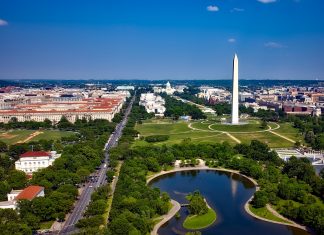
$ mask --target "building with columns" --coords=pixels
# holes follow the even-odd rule
[[[30,151],[20,155],[19,159],[15,162],[15,169],[18,170],[25,172],[25,173],[30,175],[34,172],[52,165],[55,160],[61,156],[61,154],[57,154],[56,151],[47,152],[43,151]]]

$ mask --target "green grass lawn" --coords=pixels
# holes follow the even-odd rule
[[[159,146],[164,144],[169,145],[180,143],[182,141],[186,138],[190,138],[193,143],[221,143],[225,141],[229,142],[231,144],[237,144],[235,141],[225,134],[208,129],[209,124],[215,124],[211,127],[220,131],[235,132],[251,132],[249,133],[231,133],[231,135],[238,139],[243,143],[249,144],[251,140],[256,139],[266,143],[272,148],[276,148],[293,147],[293,143],[281,137],[269,132],[264,131],[262,132],[257,132],[262,130],[260,127],[260,120],[249,120],[249,124],[236,126],[227,125],[223,125],[218,122],[212,120],[198,121],[195,120],[190,122],[180,121],[175,121],[168,119],[152,119],[143,121],[143,124],[137,124],[135,129],[140,132],[140,135],[144,137],[151,135],[169,135],[169,140],[155,143],[153,144]],[[298,135],[298,130],[292,127],[290,123],[280,123],[280,128],[274,131],[296,141],[296,135]],[[143,140],[136,140],[133,146],[145,146],[150,144]],[[277,124],[273,123],[267,123],[272,128],[277,127]],[[188,126],[191,122],[191,127],[200,129],[202,130],[191,130]]]
[[[62,138],[60,137],[65,137],[74,135],[75,133],[70,131],[66,131],[52,130],[44,130],[42,131],[43,133],[39,135],[38,135],[31,140],[36,141],[37,141],[41,139],[50,140],[54,140]]]
[[[216,123],[211,126],[211,129],[219,131],[234,132],[251,132],[260,131],[264,131],[265,129],[260,128],[261,123],[252,123],[241,125],[229,125],[218,123],[220,124]]]
[[[45,222],[41,222],[40,224],[40,228],[41,230],[50,229],[52,225],[54,222],[55,221],[47,221]]]
[[[10,130],[6,131],[0,131],[0,139],[9,145],[17,143],[17,142],[26,140],[30,135],[36,132],[36,130]],[[37,135],[26,142],[35,141],[37,141],[41,139],[45,139],[47,140],[54,139],[59,139],[64,136],[69,136],[75,134],[72,132],[63,131],[55,130],[37,130],[38,132],[42,132],[38,135]]]
[[[156,120],[152,120],[144,121],[143,124],[137,124],[135,129],[140,132],[140,135],[144,137],[151,135],[169,135],[170,138],[166,141],[154,143],[154,145],[161,145],[165,144],[170,145],[178,143],[189,137],[193,143],[221,143],[225,141],[230,143],[235,144],[235,142],[225,134],[213,132],[205,131],[199,131],[193,130],[188,127],[189,122],[180,121],[176,122],[168,120]],[[148,143],[143,140],[138,140],[134,142],[134,146],[141,146],[150,145],[153,143]]]
[[[209,131],[211,130],[207,127],[210,125],[215,123],[214,121],[210,121],[206,120],[208,121],[203,121],[203,124],[201,121],[197,122],[192,122],[191,126],[194,128],[200,129],[203,130]]]
[[[209,208],[207,213],[202,215],[196,215],[188,216],[185,220],[183,224],[183,227],[187,229],[200,229],[205,228],[213,224],[217,218],[216,213],[213,209]]]
[[[195,122],[192,123],[192,127],[194,128],[211,131],[212,130],[211,129],[216,131],[236,132],[249,132],[262,131],[266,130],[261,128],[260,127],[261,124],[259,120],[248,120],[249,123],[244,125],[229,125],[223,124],[218,121],[213,121],[207,120],[209,121],[205,121],[202,123],[201,121]],[[269,123],[271,127],[275,127],[277,125],[270,123]],[[211,130],[209,127],[210,126]]]
[[[7,131],[1,131],[0,134],[0,139],[7,144],[12,145],[10,144],[14,144],[27,138],[28,138],[29,135],[35,132],[34,130],[9,130]]]
[[[238,139],[243,143],[249,144],[251,141],[255,139],[265,143],[269,145],[269,147],[274,148],[280,148],[291,147],[295,144],[291,142],[276,135],[269,132],[262,132],[260,133],[245,133],[247,134],[241,133],[232,133],[232,135]]]
[[[280,127],[279,129],[273,131],[275,132],[282,135],[287,137],[295,141],[299,141],[298,140],[302,143],[304,143],[304,139],[302,135],[296,127],[295,129],[292,125],[292,123],[279,123]]]
[[[259,208],[255,208],[250,204],[249,203],[249,208],[252,213],[260,217],[270,220],[278,222],[290,223],[289,221],[282,219],[274,215],[265,207]]]

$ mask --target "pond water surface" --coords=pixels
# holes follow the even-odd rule
[[[168,193],[171,198],[181,203],[187,203],[185,196],[198,189],[206,199],[208,203],[217,213],[217,219],[214,224],[207,228],[199,230],[202,234],[211,235],[253,234],[270,235],[306,235],[310,233],[300,229],[288,226],[271,223],[259,220],[249,215],[244,209],[244,205],[255,192],[255,187],[252,182],[240,175],[233,173],[219,171],[205,170],[197,170],[193,171],[182,171],[161,176],[151,181],[150,185]],[[188,213],[188,209],[184,207],[179,210],[180,215],[180,219],[173,218],[167,223],[162,226],[158,231],[159,235],[184,234],[189,231],[182,227],[183,222]]]

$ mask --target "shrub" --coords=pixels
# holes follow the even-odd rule
[[[169,136],[167,135],[153,135],[145,137],[145,141],[151,143],[156,142],[160,142],[165,141],[169,139]]]

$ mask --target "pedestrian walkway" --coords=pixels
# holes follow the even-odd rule
[[[162,219],[161,221],[156,224],[155,225],[151,233],[151,235],[155,235],[159,234],[157,232],[160,227],[165,223],[168,221],[180,210],[181,206],[177,201],[171,199],[171,203],[173,206],[170,211],[166,214],[162,216],[157,219],[158,220]]]

